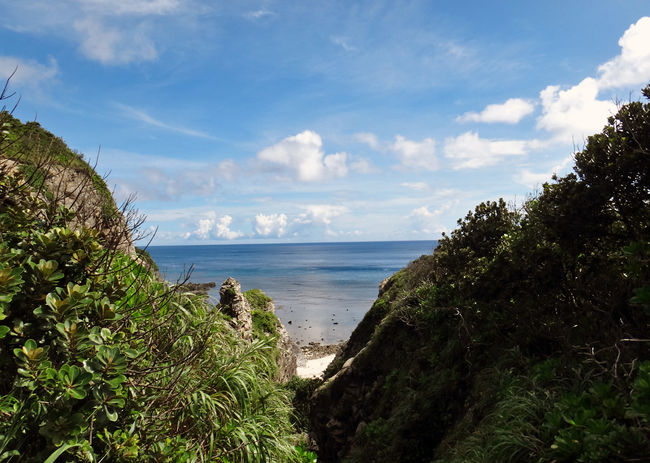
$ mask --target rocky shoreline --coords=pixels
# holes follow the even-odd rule
[[[322,344],[315,342],[311,342],[307,345],[299,347],[302,355],[306,360],[310,360],[338,354],[342,350],[345,345],[345,341],[337,344]]]
[[[322,344],[318,342],[310,342],[306,345],[299,347],[297,342],[290,338],[283,325],[278,319],[280,326],[281,372],[281,379],[286,381],[294,374],[303,377],[315,377],[320,376],[329,363],[345,346],[345,342],[334,344]],[[248,339],[251,335],[251,308],[242,293],[239,282],[229,277],[220,287],[221,300],[218,306],[235,319],[236,328]],[[216,282],[199,283],[187,282],[178,287],[179,290],[196,294],[206,294],[211,289],[216,287]],[[274,313],[274,308],[271,302],[268,310]]]

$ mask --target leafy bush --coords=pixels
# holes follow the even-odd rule
[[[602,132],[589,138],[584,150],[576,154],[574,172],[544,185],[543,191],[514,211],[502,200],[480,204],[466,215],[451,234],[443,236],[432,255],[418,260],[391,278],[376,303],[354,331],[340,358],[326,372],[331,378],[354,356],[351,366],[316,392],[312,415],[322,458],[334,460],[344,454],[347,461],[644,461],[650,453],[650,428],[647,422],[647,363],[650,359],[650,264],[650,103],[633,102],[621,107]],[[642,92],[650,100],[650,85]],[[328,431],[336,419],[336,434]]]
[[[260,311],[265,310],[270,302],[272,302],[272,299],[259,289],[255,288],[244,292],[244,295],[252,307],[252,308]]]
[[[279,319],[271,312],[254,309],[251,314],[252,318],[253,332],[256,337],[261,338],[266,336],[270,336],[274,337],[278,335],[278,329]]]

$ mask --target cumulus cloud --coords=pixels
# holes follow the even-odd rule
[[[478,133],[468,131],[456,137],[450,137],[445,140],[445,145],[444,149],[446,157],[452,160],[454,169],[475,168],[490,166],[498,163],[506,157],[513,156],[521,156],[526,154],[532,148],[536,147],[538,142],[534,141],[518,140],[493,140],[480,138]]]
[[[395,138],[395,142],[391,145],[390,149],[397,155],[400,160],[402,167],[421,169],[432,171],[436,170],[438,166],[438,161],[435,152],[435,141],[431,138],[426,138],[419,142],[409,140],[398,134]]]
[[[274,145],[266,148],[258,153],[257,159],[265,163],[273,165],[293,174],[300,182],[311,182],[347,176],[348,170],[346,153],[325,154],[322,148],[322,141],[321,136],[309,129],[294,136],[288,137]]]
[[[456,119],[461,122],[469,122],[500,123],[514,124],[518,123],[523,117],[533,112],[535,106],[529,101],[518,98],[512,98],[501,104],[491,104],[485,107],[480,113],[474,112],[468,112]]]
[[[56,76],[59,72],[58,65],[55,59],[50,57],[47,64],[42,64],[34,60],[28,59],[27,60],[11,56],[0,56],[0,80],[6,81],[13,73],[12,82],[15,84],[22,84],[35,85],[40,82],[50,80]]]
[[[537,122],[537,127],[548,131],[557,139],[568,142],[574,137],[582,138],[596,132],[600,131],[605,124],[609,116],[614,114],[617,109],[615,103],[608,101],[598,100],[598,82],[592,78],[586,78],[578,84],[565,90],[561,90],[559,86],[548,86],[540,94],[542,113]]]
[[[329,225],[334,217],[338,217],[348,211],[348,208],[344,206],[334,205],[307,205],[300,208],[306,211],[300,214],[298,218],[294,221],[301,224],[307,224],[312,223],[316,224]]]
[[[443,213],[451,208],[451,203],[447,203],[439,208],[431,211],[426,205],[412,210],[408,217],[412,225],[413,231],[417,234],[421,233],[428,234],[439,233],[447,231],[446,228],[439,223],[440,217]]]
[[[611,60],[598,67],[599,74],[598,83],[600,88],[614,88],[647,84],[650,79],[650,17],[645,16],[628,28],[618,42],[622,53]]]
[[[273,235],[280,237],[286,233],[286,227],[288,222],[286,214],[275,214],[265,215],[260,213],[255,216],[255,230],[258,235],[263,236],[268,236]]]
[[[230,229],[233,218],[229,215],[225,215],[219,218],[214,211],[210,211],[206,216],[198,221],[197,229],[188,236],[195,237],[203,240],[212,239],[220,239],[233,240],[244,235],[239,231],[234,231]]]
[[[549,131],[557,140],[568,141],[579,139],[601,130],[606,123],[608,117],[616,113],[617,109],[615,102],[597,99],[599,92],[605,89],[646,84],[650,79],[650,17],[644,17],[628,28],[618,42],[621,48],[619,55],[598,67],[598,78],[588,77],[575,86],[563,90],[558,86],[548,86],[539,94],[542,105],[542,114],[537,122],[537,127]]]

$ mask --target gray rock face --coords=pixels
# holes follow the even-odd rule
[[[220,289],[220,306],[222,311],[226,314],[232,317],[236,328],[242,335],[245,339],[252,340],[252,308],[247,300],[241,292],[241,286],[239,282],[230,276],[222,285]]]
[[[278,364],[278,381],[283,382],[283,383],[289,381],[297,372],[297,359],[300,352],[299,347],[295,344],[284,327],[281,323],[278,328],[279,336],[277,347],[279,351]]]
[[[223,312],[233,318],[233,325],[241,334],[246,339],[253,340],[252,321],[252,308],[246,297],[242,294],[240,283],[233,278],[228,278],[222,285],[220,289],[220,307]],[[281,382],[286,382],[297,373],[297,358],[300,351],[298,347],[291,339],[283,324],[278,320],[277,325],[278,338],[276,346],[279,352],[277,361],[278,367],[278,373],[276,379]],[[274,313],[275,308],[273,302],[269,301],[263,311]]]

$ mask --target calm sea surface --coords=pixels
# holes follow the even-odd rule
[[[167,280],[174,281],[193,264],[194,268],[191,278],[193,282],[216,282],[218,286],[209,293],[217,301],[219,287],[224,280],[231,276],[240,281],[243,291],[254,288],[260,288],[274,300],[277,314],[293,338],[301,343],[313,342],[334,343],[347,339],[377,297],[379,283],[421,255],[431,253],[436,241],[401,241],[395,242],[271,244],[188,246],[150,246],[148,250]]]

